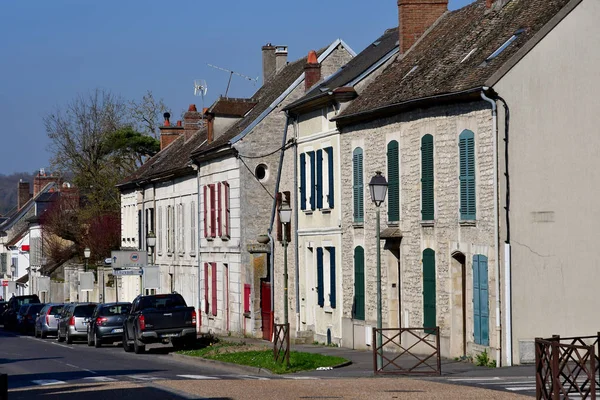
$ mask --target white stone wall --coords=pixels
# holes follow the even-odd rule
[[[368,183],[377,170],[387,176],[387,144],[392,140],[398,140],[400,159],[400,229],[403,235],[398,253],[385,249],[386,241],[381,241],[382,267],[383,327],[423,327],[422,251],[431,247],[436,253],[436,300],[437,322],[441,330],[443,354],[447,356],[462,356],[462,319],[457,315],[462,313],[460,274],[458,278],[456,268],[452,269],[452,255],[458,251],[466,256],[466,322],[467,352],[478,351],[480,347],[473,345],[472,272],[473,255],[480,254],[488,256],[489,310],[490,347],[497,347],[495,311],[496,279],[496,248],[494,244],[494,209],[492,136],[491,113],[486,103],[479,102],[462,105],[452,105],[408,112],[396,117],[344,128],[342,132],[342,196],[345,200],[342,219],[343,233],[343,290],[346,294],[343,305],[345,346],[364,347],[368,338],[361,326],[375,326],[377,317],[376,308],[376,256],[375,207],[370,198]],[[475,226],[464,226],[459,223],[459,170],[458,137],[464,129],[471,129],[475,135],[477,218]],[[435,226],[427,227],[421,224],[421,137],[427,133],[434,136]],[[357,146],[364,150],[364,225],[353,225],[352,188],[352,152]],[[351,316],[354,286],[353,254],[356,246],[365,248],[365,322],[353,320]],[[381,230],[387,227],[387,201],[381,205]],[[354,332],[354,342],[347,337]]]

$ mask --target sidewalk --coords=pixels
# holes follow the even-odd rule
[[[304,371],[290,375],[303,376],[353,377],[374,377],[373,358],[373,352],[369,350],[356,350],[345,348],[320,345],[300,344],[291,344],[291,351],[297,351],[342,357],[351,361],[351,365],[324,371]],[[479,367],[472,363],[447,359],[441,359],[442,377],[455,376],[481,377],[488,376],[531,376],[536,374],[533,365],[496,368]],[[265,340],[250,338],[218,337],[224,341],[243,341],[247,343],[265,346],[272,348],[273,343]],[[405,368],[410,368],[417,363],[416,359],[409,356],[404,356],[394,362]],[[386,353],[386,357],[393,359],[398,354]],[[436,365],[433,357],[426,361],[431,365]]]

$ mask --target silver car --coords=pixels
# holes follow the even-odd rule
[[[87,340],[87,321],[92,315],[96,307],[97,303],[70,303],[65,305],[59,319],[58,324],[57,339],[60,343],[65,340],[69,344],[73,343],[73,340]]]
[[[35,337],[46,338],[50,334],[54,335],[57,331],[58,325],[58,319],[62,311],[64,304],[60,303],[50,303],[46,304],[38,314],[35,322],[34,331]]]

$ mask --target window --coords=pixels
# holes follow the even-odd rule
[[[309,196],[310,209],[314,211],[316,208],[316,184],[315,179],[316,159],[316,155],[314,151],[308,151],[309,160],[310,180],[309,178],[310,186],[309,184],[310,192],[310,198]]]
[[[212,264],[211,262],[211,274],[212,280],[211,284],[212,300],[212,314],[213,316],[217,316],[217,303],[218,299],[217,294],[217,263],[213,262]]]
[[[488,62],[491,61],[499,55],[518,38],[520,34],[521,34],[526,30],[524,29],[520,29],[515,32],[513,36],[512,36],[496,50],[484,61]]]
[[[474,319],[474,339],[476,344],[489,346],[489,324],[488,287],[488,260],[486,256],[480,255],[474,255],[473,260],[473,297]]]
[[[167,206],[167,252],[170,253],[174,252],[174,244],[175,239],[174,237],[175,233],[174,228],[174,206]]]
[[[316,152],[316,177],[315,175],[316,181],[316,208],[321,209],[323,208],[323,150],[319,148]]]
[[[190,205],[190,255],[195,257],[196,247],[196,206],[194,201],[192,201]]]
[[[204,310],[207,315],[209,312],[209,264],[205,262],[204,265]]]
[[[306,210],[307,206],[306,189],[306,156],[303,152],[300,155],[300,189],[300,210]]]
[[[255,176],[258,180],[262,182],[268,179],[268,167],[264,164],[259,164],[255,169]]]
[[[322,177],[323,181],[322,188],[323,195],[322,196],[322,207],[318,208],[325,208],[334,209],[334,176],[333,151],[333,147],[327,147],[323,149],[324,156],[323,163],[326,167],[327,171]]]
[[[363,247],[359,246],[354,249],[354,292],[353,315],[353,319],[364,320],[365,318],[365,285],[364,262],[364,251]]]
[[[421,142],[421,158],[422,162],[421,179],[422,210],[422,220],[426,221],[430,221],[434,220],[434,163],[433,148],[433,135],[428,134],[423,136]]]
[[[217,208],[218,208],[220,199],[217,199],[217,194],[218,190],[217,185],[214,184],[204,185],[203,201],[204,221],[204,237],[210,240],[216,237],[218,228],[219,220],[217,220],[218,212]]]
[[[327,147],[314,151],[310,151],[300,154],[300,210],[307,210],[310,204],[310,210],[323,209],[330,209],[334,207],[334,192],[333,147]]]
[[[476,220],[475,173],[474,144],[474,135],[472,131],[468,130],[464,130],[459,137],[460,173],[460,220]]]
[[[356,148],[353,153],[353,198],[354,218],[354,222],[360,223],[364,222],[364,198],[363,175],[363,152],[362,148]]]
[[[185,251],[184,234],[184,217],[183,219],[184,211],[184,204],[180,203],[178,204],[177,221],[177,243],[178,253],[182,255]]]
[[[324,307],[324,282],[323,259],[323,248],[318,247],[317,250],[317,284],[318,304],[320,307]]]
[[[157,241],[158,253],[161,254],[163,249],[163,227],[162,222],[163,224],[162,215],[162,207],[158,207],[158,212],[157,216],[158,222],[156,235],[157,237]]]
[[[216,217],[216,189],[215,184],[211,184],[210,186],[209,184],[210,200],[210,219],[211,223],[210,230],[210,235],[212,238],[216,237],[217,224]]]
[[[398,222],[400,218],[400,211],[399,204],[400,200],[399,183],[399,155],[398,142],[394,140],[388,143],[387,150],[388,178],[388,222]]]
[[[329,253],[329,290],[330,288],[329,295],[329,304],[331,308],[336,308],[336,261],[335,256],[336,252],[334,247],[327,247],[326,249]]]
[[[230,219],[231,215],[230,208],[230,186],[228,182],[223,182],[224,190],[224,199],[223,232],[222,239],[228,239],[231,237],[230,230]]]

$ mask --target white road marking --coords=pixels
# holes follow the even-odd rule
[[[82,370],[93,374],[97,374],[97,372],[87,369],[83,368],[80,369]]]
[[[520,386],[516,387],[506,387],[507,390],[512,391],[525,391],[536,390],[536,387],[534,386]]]
[[[200,375],[178,375],[176,376],[188,379],[203,380],[216,380],[221,378],[216,377]]]
[[[103,376],[95,376],[93,377],[88,377],[82,379],[93,381],[96,382],[113,382],[117,380],[117,379],[107,377]]]
[[[482,383],[480,382],[477,384],[482,385],[531,385],[531,384],[535,385],[535,381],[523,380],[525,381],[508,381],[496,382]]]
[[[499,377],[480,377],[478,378],[451,378],[447,379],[448,381],[457,382],[467,382],[474,381],[472,382],[483,381],[497,381],[502,379]]]
[[[79,367],[71,364],[66,363],[64,364],[73,368],[80,369]]]
[[[161,378],[153,376],[145,375],[128,375],[128,377],[136,380],[147,381],[151,381],[159,379],[161,379]]]
[[[239,375],[237,376],[243,378],[241,379],[250,380],[270,380],[270,378],[262,377],[253,376],[249,375]]]
[[[69,349],[71,349],[72,351],[73,347],[57,343],[53,342],[50,342],[50,344],[58,346]]]
[[[37,385],[44,386],[55,385],[66,384],[66,382],[57,380],[47,379],[49,380],[34,380],[31,382]]]
[[[283,376],[282,378],[286,379],[299,380],[316,380],[321,379],[317,377],[303,376]]]

